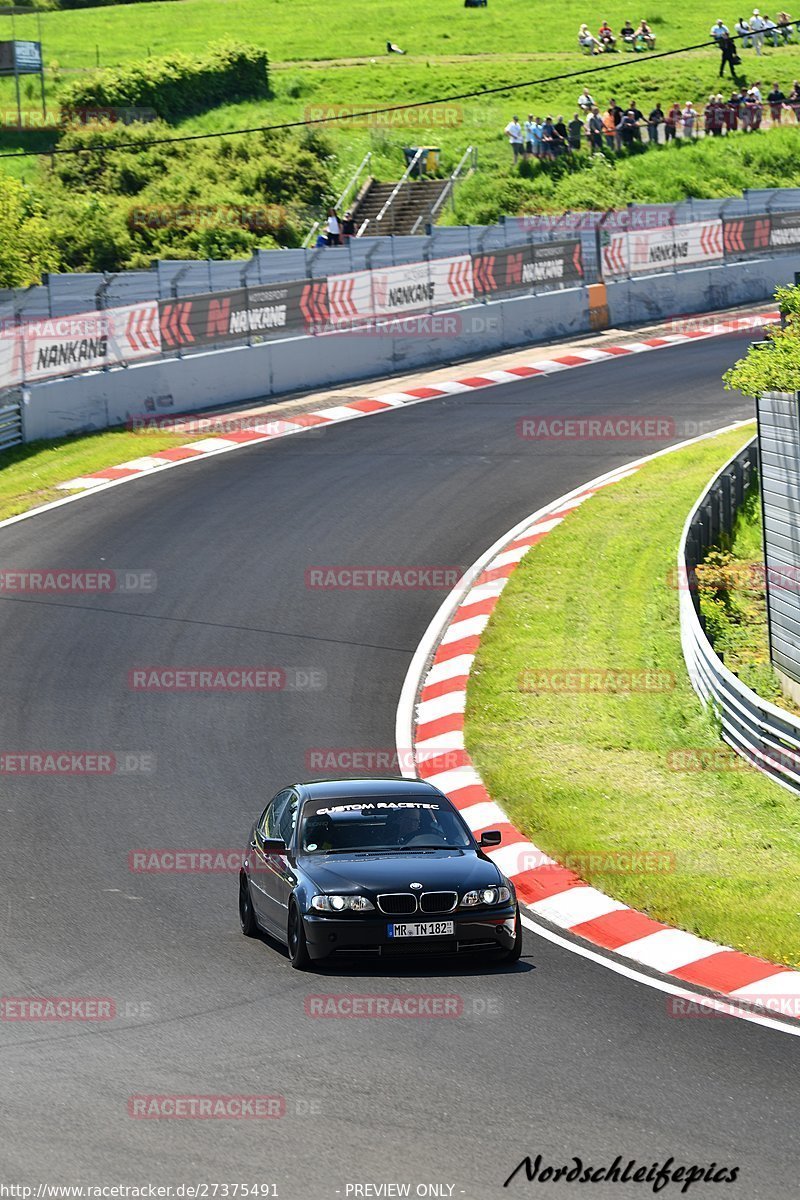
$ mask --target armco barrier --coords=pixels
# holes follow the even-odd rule
[[[702,627],[693,580],[694,567],[723,530],[729,529],[738,504],[742,499],[757,461],[757,444],[755,439],[727,463],[707,487],[687,518],[678,552],[678,577],[682,649],[692,685],[704,703],[712,707],[720,723],[722,739],[746,760],[791,791],[800,794],[800,720],[758,696],[727,669],[714,651]]]

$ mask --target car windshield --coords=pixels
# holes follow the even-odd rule
[[[376,797],[354,800],[324,800],[307,802],[304,806],[300,840],[301,852],[308,854],[326,854],[342,852],[398,852],[428,849],[467,849],[471,844],[470,835],[456,812],[444,799],[420,800],[390,800]]]

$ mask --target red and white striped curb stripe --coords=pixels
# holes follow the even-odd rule
[[[248,421],[246,428],[155,452],[149,455],[72,479],[56,486],[65,491],[84,490],[158,471],[182,462],[237,449],[253,444],[271,441],[304,431],[311,427],[321,427],[445,396],[509,383],[626,356],[669,347],[695,340],[719,336],[746,328],[759,328],[777,317],[777,313],[746,314],[713,322],[704,328],[600,348],[585,348],[566,354],[554,354],[525,363],[462,378],[380,395],[305,414],[263,420],[251,425],[245,413],[193,419],[193,426],[212,430],[238,420]]]
[[[745,1002],[767,1005],[800,997],[800,973],[663,924],[600,892],[538,849],[527,837],[515,828],[488,793],[465,748],[463,731],[468,680],[483,632],[505,586],[525,555],[582,503],[601,489],[639,471],[641,463],[620,471],[532,517],[530,524],[517,527],[509,541],[486,563],[446,624],[419,693],[414,734],[414,755],[418,776],[444,791],[476,834],[488,828],[500,829],[503,838],[500,847],[486,852],[515,884],[519,896],[531,912],[605,950],[679,980]]]

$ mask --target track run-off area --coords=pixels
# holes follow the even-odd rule
[[[3,996],[81,997],[112,1002],[108,1021],[0,1021],[1,1175],[18,1184],[272,1184],[281,1200],[335,1200],[368,1185],[409,1185],[411,1193],[481,1200],[536,1191],[521,1172],[502,1186],[526,1154],[552,1165],[610,1166],[614,1160],[739,1168],[735,1183],[695,1183],[688,1194],[771,1200],[797,1195],[797,1037],[735,1018],[676,1019],[664,993],[529,930],[517,968],[401,961],[294,973],[278,948],[240,936],[234,871],[208,871],[138,870],[143,850],[240,850],[253,817],[280,786],[340,761],[328,774],[381,773],[394,752],[397,702],[414,652],[451,585],[396,590],[316,586],[319,568],[394,566],[462,571],[526,515],[603,473],[695,435],[753,416],[752,402],[724,390],[719,377],[748,344],[747,332],[438,399],[214,457],[85,497],[0,528],[0,560],[7,571],[55,568],[143,572],[155,587],[98,594],[0,596],[4,752],[56,750],[114,754],[117,769],[104,775],[3,775],[0,814],[0,914]],[[185,692],[141,690],[131,673],[146,667],[280,669],[288,685],[272,691]],[[273,1119],[151,1119],[134,1101],[139,1096],[281,1097]],[[518,435],[522,419],[654,417],[659,437],[542,440]],[[320,1018],[319,996],[449,997],[445,1016]],[[652,1182],[600,1187],[600,1196],[652,1194]],[[539,1193],[592,1195],[593,1188],[560,1181]]]

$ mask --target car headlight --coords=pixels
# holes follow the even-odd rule
[[[312,897],[311,906],[314,910],[324,912],[337,912],[350,911],[359,912],[374,911],[374,906],[368,898],[360,895],[327,895],[319,894]]]
[[[490,888],[470,890],[463,895],[461,901],[462,907],[490,906],[508,902],[512,896],[509,887],[503,886]]]

